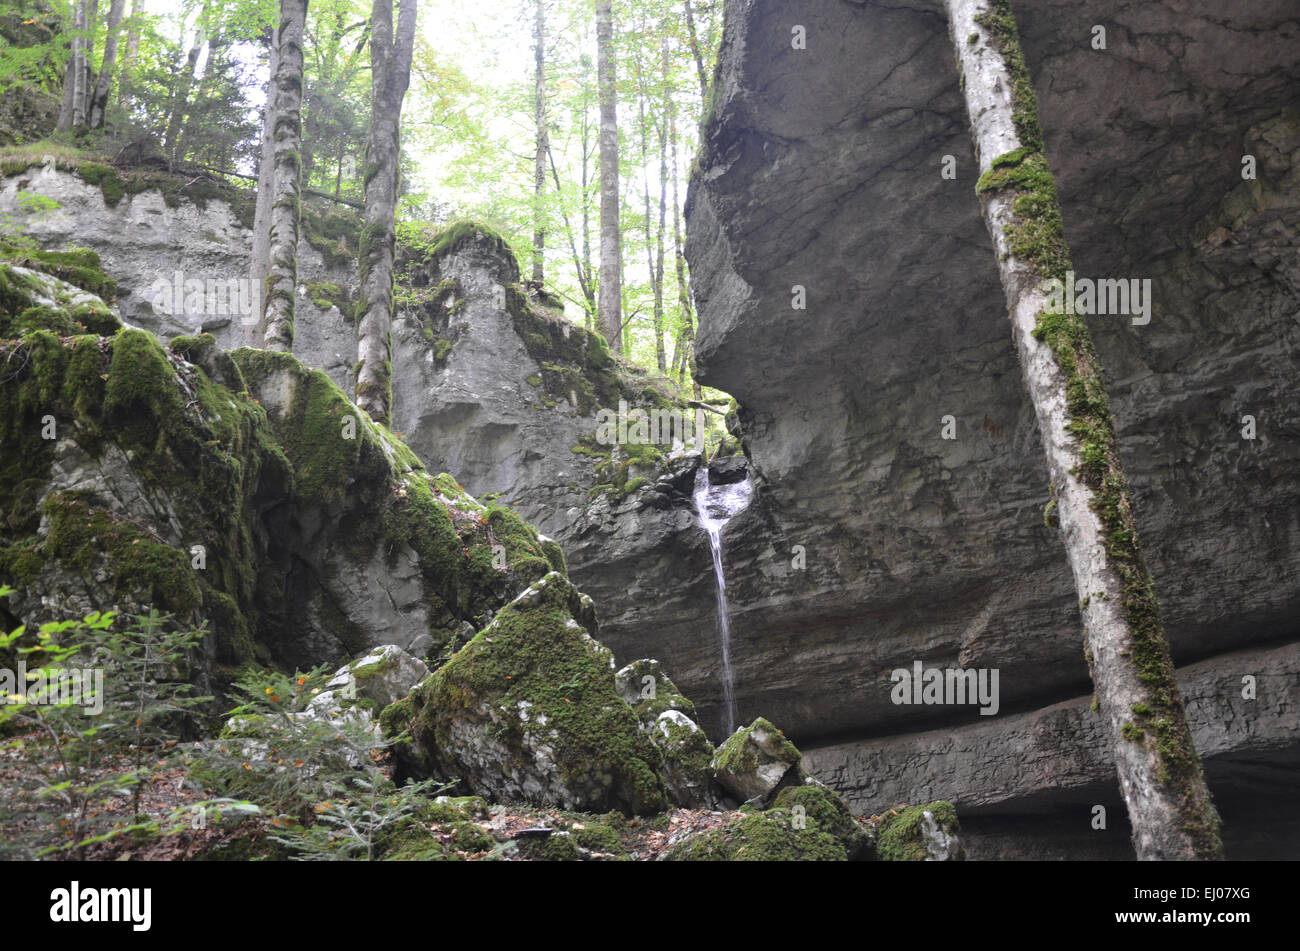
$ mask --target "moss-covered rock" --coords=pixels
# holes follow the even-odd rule
[[[596,624],[591,603],[557,573],[550,573],[501,610],[492,622],[412,694],[414,746],[443,776],[460,778],[465,788],[497,799],[559,805],[565,808],[598,811],[615,808],[634,815],[661,812],[667,805],[658,752],[639,730],[636,717],[615,691],[612,654],[590,635]]]
[[[849,861],[863,860],[871,856],[873,840],[866,828],[855,818],[842,798],[832,789],[814,780],[809,780],[804,785],[786,787],[779,792],[773,808],[784,809],[806,820],[809,826],[832,835],[844,848]]]
[[[691,720],[696,720],[697,716],[694,704],[684,696],[667,675],[658,661],[653,659],[639,659],[625,666],[616,673],[615,680],[619,694],[633,709],[644,731],[650,732],[661,714],[669,710],[679,711]]]
[[[738,730],[719,747],[712,760],[712,769],[720,786],[739,801],[767,804],[777,790],[787,785],[801,783],[805,775],[800,764],[803,755],[776,727],[764,718],[758,718],[748,726]]]
[[[817,827],[816,823],[785,809],[772,809],[731,818],[720,827],[690,837],[672,847],[664,858],[669,861],[749,861],[772,862],[801,861],[846,861],[846,853],[842,844],[831,834]]]
[[[715,751],[701,728],[683,713],[677,710],[667,710],[660,714],[649,733],[651,740],[660,751],[663,760],[662,775],[671,800],[683,808],[698,808],[712,806],[714,798],[711,793],[711,762]]]
[[[964,851],[958,838],[959,824],[954,807],[948,802],[939,801],[924,805],[912,806],[887,814],[881,824],[877,847],[879,858],[884,861],[950,861],[964,858]]]

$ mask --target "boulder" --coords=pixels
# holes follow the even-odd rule
[[[688,719],[695,720],[696,716],[694,704],[682,694],[666,674],[657,660],[641,659],[624,666],[615,675],[616,688],[621,698],[632,707],[644,731],[650,732],[662,713],[669,710],[679,711]]]
[[[671,709],[660,714],[650,732],[650,739],[660,751],[663,763],[661,772],[670,798],[675,804],[689,809],[710,807],[714,800],[710,793],[711,763],[714,750],[701,728],[692,720],[679,710]]]
[[[954,807],[949,803],[940,801],[891,811],[885,817],[881,827],[877,846],[879,858],[884,861],[951,861],[964,859],[964,852],[958,835],[959,825]]]
[[[415,758],[444,779],[459,778],[465,790],[497,800],[556,805],[569,809],[600,812],[617,809],[631,815],[661,812],[667,805],[659,751],[639,729],[637,718],[615,688],[613,655],[591,635],[597,630],[593,605],[560,574],[552,572],[523,591],[465,646],[412,693],[410,703],[412,742]]]
[[[750,861],[773,862],[800,861],[846,861],[845,848],[834,836],[787,809],[773,809],[765,812],[755,812],[730,816],[722,825],[703,832],[692,834],[673,844],[664,856],[665,861]]]
[[[760,717],[748,726],[738,730],[719,747],[712,760],[711,767],[720,786],[740,802],[756,802],[763,804],[770,802],[774,792],[784,785],[802,781],[801,753],[771,722]]]

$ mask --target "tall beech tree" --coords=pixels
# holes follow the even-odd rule
[[[617,87],[613,21],[611,0],[596,0],[598,97],[600,117],[599,134],[600,228],[598,308],[598,326],[614,352],[622,352],[621,281],[622,254],[620,220],[619,161],[619,136],[617,118]]]
[[[301,208],[300,185],[301,111],[303,87],[303,42],[308,4],[307,0],[280,0],[280,17],[276,32],[273,83],[273,98],[269,99],[267,113],[272,161],[270,196],[268,261],[263,316],[263,345],[268,350],[291,351],[293,342],[297,272],[297,252]]]
[[[104,127],[106,107],[111,85],[117,54],[119,33],[125,9],[125,0],[112,0],[109,13],[103,58],[97,81],[91,94],[88,111],[88,125],[91,129]]]
[[[1105,721],[1139,859],[1220,859],[1219,823],[1191,737],[1151,577],[1145,565],[1099,361],[1085,320],[1050,294],[1053,280],[1063,287],[1070,264],[1055,184],[1046,159],[1033,88],[1008,0],[945,0],[981,173],[977,190],[992,240],[1026,385],[1041,430],[1061,533],[1081,601],[1086,651],[1100,713]]]
[[[397,200],[400,146],[400,124],[403,101],[409,84],[417,16],[417,0],[401,0],[395,35],[393,25],[393,0],[373,0],[371,23],[372,110],[364,176],[365,201],[364,224],[360,241],[360,311],[356,403],[376,421],[388,425],[392,411],[391,328],[393,305],[393,264],[395,249],[395,213]]]
[[[94,13],[91,6],[96,0],[76,0],[73,9],[72,32],[69,57],[66,69],[62,103],[56,127],[58,131],[65,132],[84,125],[87,112],[87,75]]]
[[[544,282],[546,237],[546,209],[544,203],[547,163],[550,152],[546,104],[545,65],[545,0],[536,0],[534,29],[535,55],[534,99],[535,139],[534,194],[535,198],[533,248],[532,281]]]

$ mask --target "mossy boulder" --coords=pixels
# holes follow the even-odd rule
[[[802,753],[772,724],[761,716],[748,726],[738,730],[718,748],[711,765],[718,784],[739,802],[752,802],[762,805],[769,803],[777,790],[788,785],[801,783],[805,777],[801,764]]]
[[[849,861],[864,860],[872,856],[873,842],[871,834],[852,814],[844,800],[833,790],[810,777],[804,785],[786,787],[779,792],[773,808],[789,810],[792,815],[801,816],[809,826],[832,835],[844,848]]]
[[[553,571],[521,593],[463,648],[412,693],[412,736],[417,755],[445,778],[459,778],[465,790],[503,801],[521,801],[587,811],[620,810],[627,814],[652,814],[666,809],[667,797],[659,772],[662,762],[657,748],[639,731],[636,717],[615,689],[613,655],[591,636],[596,629],[592,603],[559,574]]]
[[[955,808],[949,802],[938,801],[924,805],[912,806],[887,814],[880,828],[877,847],[879,858],[884,861],[950,861],[963,859],[965,854],[958,835],[960,830]]]
[[[694,704],[684,696],[667,675],[658,661],[651,659],[639,659],[625,666],[618,671],[615,678],[619,694],[632,708],[645,731],[650,733],[661,713],[670,710],[679,711],[691,720],[697,720]]]
[[[336,692],[347,699],[370,700],[381,711],[404,699],[412,689],[428,676],[430,670],[423,662],[395,645],[383,645],[372,649],[336,672],[324,688],[326,692]]]
[[[123,325],[103,298],[84,286],[96,286],[98,282],[87,280],[76,283],[69,281],[71,266],[59,267],[33,260],[30,255],[5,258],[0,244],[0,338],[16,338],[28,333],[44,330],[63,337],[89,334],[108,336],[120,331]]]
[[[711,783],[712,773],[710,768],[714,750],[703,731],[694,721],[678,710],[667,710],[660,714],[649,733],[651,740],[660,751],[664,763],[661,772],[671,800],[684,808],[705,808],[712,805]]]
[[[670,861],[748,861],[771,862],[806,861],[846,861],[846,850],[837,838],[800,814],[784,809],[773,809],[765,812],[755,812],[732,817],[721,826],[689,837],[671,847],[664,859]]]

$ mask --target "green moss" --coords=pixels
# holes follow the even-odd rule
[[[98,253],[88,249],[72,249],[60,251],[49,251],[21,247],[11,241],[0,239],[0,260],[6,264],[23,267],[51,275],[99,297],[107,304],[113,304],[118,284],[101,269]],[[0,291],[0,315],[7,310],[13,312],[23,309],[8,304]],[[27,292],[26,307],[35,302],[29,295],[37,286],[29,281],[26,285]],[[102,308],[96,308],[97,313],[108,313]],[[106,332],[114,332],[116,326]]]
[[[562,833],[554,833],[548,836],[526,838],[519,841],[519,850],[522,855],[534,861],[579,861],[581,856],[578,850],[578,844],[573,836]]]
[[[549,570],[555,571],[568,578],[567,564],[563,551],[559,543],[550,539],[540,542],[540,547],[544,557],[549,566]]]
[[[801,807],[807,830],[824,832],[834,837],[844,848],[849,857],[856,857],[866,850],[869,841],[865,831],[854,818],[841,797],[828,787],[811,783],[800,786],[792,786],[781,790],[773,804],[774,808],[788,810],[793,816],[795,807]]]
[[[41,508],[50,520],[45,554],[89,579],[101,571],[109,572],[117,595],[136,594],[146,603],[182,617],[187,616],[201,605],[202,594],[187,554],[161,543],[131,522],[117,520],[108,512],[96,510],[70,493],[51,493]]]
[[[1130,721],[1124,723],[1121,729],[1121,735],[1127,740],[1134,742],[1139,742],[1145,735],[1144,731],[1134,723]]]
[[[847,856],[843,845],[832,835],[815,827],[815,822],[809,822],[800,830],[791,812],[785,809],[773,809],[769,811],[745,815],[727,822],[721,827],[692,836],[670,849],[666,857],[668,861],[748,861],[771,862],[798,861],[845,861]]]
[[[126,187],[123,181],[112,167],[94,162],[87,161],[79,164],[76,169],[76,175],[89,184],[99,186],[106,205],[113,207],[118,204],[126,192]]]
[[[384,735],[391,738],[401,734],[409,729],[413,713],[412,701],[409,696],[391,704],[382,711],[379,718],[379,722]]]
[[[336,284],[328,282],[308,282],[305,286],[308,294],[317,308],[321,310],[336,308],[345,315],[351,316],[354,305],[346,289]]]
[[[759,765],[757,750],[760,743],[774,744],[777,751],[771,755],[792,766],[801,762],[802,755],[795,745],[784,736],[770,721],[761,717],[756,719],[748,726],[736,731],[719,746],[713,762],[716,770],[737,774],[742,774],[754,771]]]
[[[1013,118],[1020,141],[1029,150],[1043,149],[1043,139],[1038,117],[1035,90],[1019,42],[1019,38],[1010,0],[990,0],[988,12],[978,14],[974,21],[988,31],[995,47],[1002,55],[1012,82]]]
[[[949,802],[938,801],[926,805],[912,806],[886,816],[881,828],[877,848],[879,859],[886,861],[924,861],[928,856],[922,829],[925,813],[929,812],[940,828],[953,835],[960,829],[955,809]]]
[[[491,623],[412,694],[415,710],[414,734],[421,747],[436,754],[452,748],[450,727],[461,718],[480,716],[484,703],[497,710],[517,711],[525,701],[530,712],[527,721],[507,715],[496,724],[498,741],[524,761],[528,758],[524,736],[544,720],[548,746],[552,749],[557,777],[565,785],[589,787],[592,775],[612,776],[606,806],[638,814],[658,812],[666,807],[665,791],[656,773],[660,763],[658,752],[638,730],[636,718],[616,693],[606,653],[594,651],[581,629],[570,624],[578,595],[561,576],[551,574],[532,597],[506,605]],[[459,768],[452,761],[444,764],[454,775]]]

